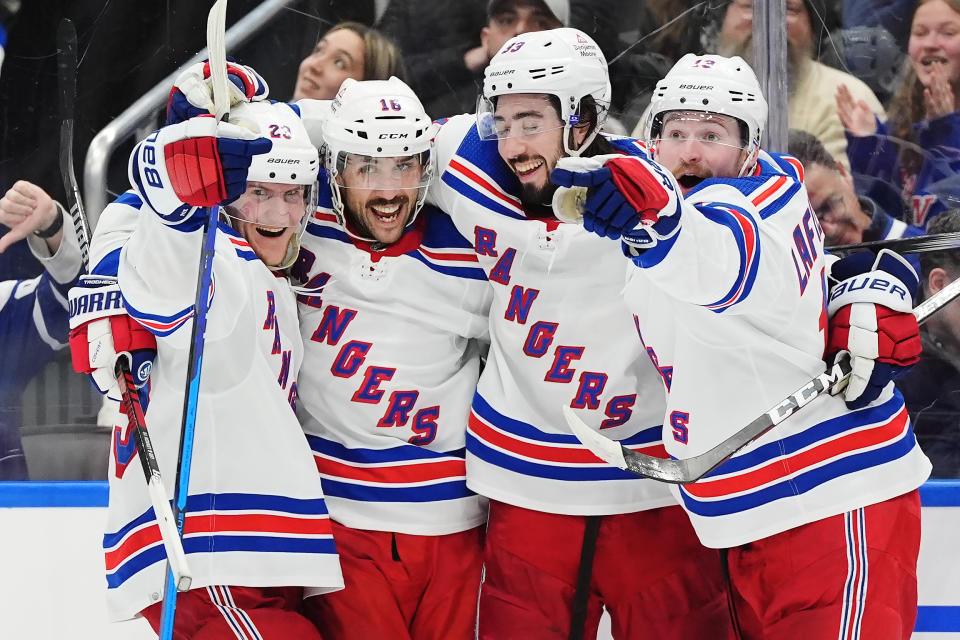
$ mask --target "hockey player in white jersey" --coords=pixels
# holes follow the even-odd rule
[[[432,124],[414,93],[397,77],[386,81],[344,81],[321,126],[326,180],[321,189],[320,208],[309,222],[298,262],[292,270],[305,286],[298,305],[305,353],[299,384],[299,414],[323,482],[347,589],[305,600],[305,611],[328,640],[368,638],[468,640],[474,637],[477,595],[481,578],[482,526],[486,520],[487,502],[466,487],[464,453],[467,419],[480,368],[480,342],[486,338],[489,285],[472,249],[443,212],[423,204],[432,171]]]
[[[439,179],[432,197],[471,242],[494,293],[490,317],[491,349],[473,402],[467,439],[467,485],[491,500],[479,607],[480,639],[595,637],[603,606],[611,613],[614,638],[732,638],[718,552],[703,547],[666,487],[605,466],[571,435],[561,415],[561,404],[590,411],[602,429],[638,450],[662,453],[661,434],[664,400],[661,377],[670,378],[669,368],[652,366],[621,295],[626,270],[618,250],[575,225],[560,223],[551,211],[549,173],[559,157],[644,152],[634,139],[610,140],[599,134],[611,98],[606,63],[596,43],[581,31],[566,28],[520,35],[508,41],[487,67],[478,114],[453,117],[442,125],[436,137]]]
[[[809,207],[799,163],[790,157],[762,152],[758,145],[768,110],[752,70],[742,59],[691,55],[683,57],[654,90],[648,126],[652,159],[612,157],[561,160],[551,178],[560,185],[586,187],[583,226],[602,236],[621,239],[630,270],[625,295],[651,357],[670,370],[664,439],[668,454],[681,459],[702,453],[723,441],[824,369],[824,351],[850,350],[855,373],[844,395],[817,399],[694,484],[673,486],[705,546],[725,548],[734,613],[742,638],[909,638],[917,610],[916,567],[920,529],[919,485],[927,478],[931,465],[916,444],[902,398],[889,381],[895,372],[914,362],[919,351],[910,295],[917,277],[900,257],[885,251],[865,264],[846,258],[829,270],[823,249],[823,233]],[[828,275],[838,280],[828,294]]]
[[[146,416],[164,479],[175,478],[180,422],[204,211],[195,206],[224,204],[217,232],[210,303],[184,539],[195,588],[178,598],[175,637],[235,638],[239,628],[249,638],[320,638],[314,626],[298,612],[300,587],[334,591],[343,585],[328,514],[313,458],[294,414],[297,377],[303,353],[293,290],[279,271],[296,257],[299,232],[314,205],[318,158],[297,115],[287,106],[260,103],[237,107],[230,115],[241,127],[203,116],[162,129],[135,148],[129,169],[141,204],[138,221],[119,257],[119,280],[126,309],[157,336],[158,352],[150,380],[150,401]],[[156,630],[159,626],[165,555],[141,475],[130,432],[116,433],[109,467],[110,499],[105,547],[109,610],[115,620],[143,614]]]

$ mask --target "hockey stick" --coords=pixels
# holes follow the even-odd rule
[[[219,212],[219,206],[213,206],[208,208],[203,234],[201,254],[197,280],[193,322],[186,380],[185,401],[180,436],[179,453],[174,495],[174,513],[178,535],[182,540],[186,514],[202,366],[207,318],[209,308],[215,243]],[[216,117],[218,121],[227,116],[229,112],[228,82],[226,70],[225,38],[226,0],[216,0],[209,12],[207,22],[207,43]],[[176,610],[177,588],[172,572],[168,572],[161,615],[159,640],[172,640]]]
[[[562,408],[564,416],[573,433],[598,457],[613,465],[636,474],[669,483],[687,484],[699,480],[742,448],[788,418],[801,408],[826,392],[835,392],[843,389],[852,373],[848,358],[841,358],[837,363],[806,383],[775,406],[755,419],[745,427],[708,451],[690,458],[680,459],[659,458],[631,450],[591,429],[566,404]],[[934,313],[960,296],[960,279],[956,279],[912,310],[919,324],[923,323]]]
[[[173,513],[163,483],[149,433],[146,427],[143,411],[127,357],[118,357],[115,367],[115,372],[130,426],[133,430],[137,452],[145,477],[150,498],[156,517],[162,540],[177,586],[182,590],[189,589],[192,578],[181,541],[177,534]],[[73,131],[74,125],[73,108],[76,92],[77,42],[74,24],[65,17],[58,26],[58,81],[61,124],[59,162],[71,219],[75,228],[84,272],[89,270],[89,253],[90,231],[77,184],[73,164]]]
[[[901,254],[919,253],[946,250],[960,248],[960,232],[944,232],[946,233],[883,240],[824,247],[831,252],[847,252],[859,250],[870,250],[877,251],[886,248]]]

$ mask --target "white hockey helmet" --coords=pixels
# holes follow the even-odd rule
[[[714,113],[733,117],[746,126],[747,138],[744,142],[744,148],[749,158],[755,150],[759,149],[761,136],[767,119],[768,108],[757,79],[751,67],[739,55],[729,58],[717,55],[699,55],[688,53],[679,60],[656,86],[650,104],[643,118],[643,129],[647,144],[651,147],[662,131],[664,115],[671,111],[693,111]]]
[[[309,185],[316,183],[319,169],[318,151],[311,142],[298,114],[288,104],[262,102],[240,103],[232,109],[229,118],[230,122],[244,126],[271,140],[273,144],[270,152],[253,156],[248,173],[248,181]]]
[[[504,136],[495,126],[496,96],[510,94],[548,94],[558,98],[563,129],[563,145],[567,154],[577,156],[589,145],[602,126],[610,106],[611,88],[606,61],[599,47],[588,35],[576,29],[564,27],[550,30],[520,34],[507,41],[485,69],[483,88],[477,107],[478,130],[482,139],[496,139]],[[570,147],[570,129],[582,120],[581,103],[586,96],[591,96],[596,106],[596,121],[590,134],[576,150]]]
[[[253,156],[247,175],[248,192],[223,209],[229,219],[256,223],[261,221],[257,202],[248,196],[251,183],[303,185],[304,189],[295,194],[285,194],[281,197],[290,204],[290,197],[296,197],[295,205],[303,207],[303,214],[289,243],[286,255],[279,265],[267,265],[274,270],[281,270],[291,265],[298,255],[300,238],[308,220],[315,210],[317,201],[317,178],[319,170],[319,153],[311,142],[298,114],[287,104],[263,102],[241,103],[231,110],[229,117],[230,122],[247,128],[270,140],[273,144],[269,152]]]
[[[397,77],[386,80],[357,81],[351,78],[345,79],[330,107],[330,113],[322,125],[324,145],[324,163],[329,175],[334,212],[339,222],[350,235],[366,241],[376,241],[372,238],[360,236],[348,227],[342,190],[346,187],[342,174],[348,159],[355,156],[370,158],[418,158],[419,175],[413,184],[418,190],[416,202],[406,226],[412,224],[423,205],[432,172],[432,122],[413,90]],[[360,187],[374,190],[394,185],[397,181],[389,175],[382,176],[383,183],[377,183],[378,177],[371,175],[368,183]]]

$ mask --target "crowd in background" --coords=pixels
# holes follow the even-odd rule
[[[802,160],[811,204],[832,246],[960,230],[960,0],[786,0],[788,116],[791,131],[788,151]],[[655,84],[685,52],[752,56],[752,1],[620,0],[306,0],[294,3],[254,39],[232,54],[255,67],[269,80],[273,99],[332,98],[344,78],[385,79],[393,74],[409,82],[434,120],[474,110],[487,62],[509,38],[518,33],[573,25],[595,38],[608,60],[614,97],[607,132],[645,138],[643,113]],[[62,202],[63,196],[57,161],[56,28],[61,15],[75,19],[79,35],[76,160],[79,167],[95,133],[204,45],[205,3],[156,2],[130,4],[93,2],[28,3],[0,2],[0,122],[0,187],[4,193],[19,179],[38,184]],[[1,324],[3,332],[47,332],[43,353],[4,351],[2,368],[19,374],[0,378],[0,439],[22,431],[27,455],[6,468],[0,451],[0,480],[27,477],[36,478],[95,478],[106,471],[106,435],[97,428],[98,399],[86,380],[71,372],[65,351],[24,391],[25,382],[66,342],[66,306],[38,300],[36,309]],[[960,302],[956,301],[923,326],[924,359],[897,382],[907,402],[920,444],[934,463],[934,477],[960,477]],[[0,253],[0,307],[37,289],[45,267],[22,241]],[[910,256],[921,277],[922,296],[935,293],[960,274],[960,252],[947,250]],[[124,151],[111,168],[111,197],[126,189]],[[230,0],[228,25],[260,3],[253,0]],[[91,433],[93,445],[85,448],[76,444]]]

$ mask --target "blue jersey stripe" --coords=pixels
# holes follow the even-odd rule
[[[502,430],[519,437],[539,442],[549,443],[583,445],[575,435],[548,433],[544,432],[529,424],[506,416],[494,410],[478,392],[474,394],[473,411],[484,420]],[[662,425],[657,425],[645,429],[627,438],[620,441],[622,445],[630,446],[659,443],[661,439]]]
[[[460,178],[452,174],[446,170],[440,179],[459,193],[470,200],[491,211],[514,219],[525,220],[525,216],[515,211],[499,201],[479,188]]]
[[[312,516],[329,515],[323,498],[309,499],[298,499],[282,496],[232,493],[214,494],[207,493],[188,496],[186,512],[191,513],[206,511],[271,511],[281,513]],[[103,546],[107,549],[114,547],[133,529],[155,519],[153,508],[152,507],[114,533],[106,533],[103,538]]]
[[[331,226],[314,223],[310,222],[306,228],[306,232],[311,235],[316,237],[337,240],[345,243],[352,244],[350,237],[342,229]]]
[[[701,501],[691,496],[681,487],[680,493],[685,507],[692,513],[703,516],[720,516],[747,511],[777,500],[805,493],[827,482],[858,471],[882,465],[907,455],[917,445],[912,431],[909,431],[897,441],[879,449],[875,449],[844,457],[824,465],[756,491],[735,497],[711,501]]]
[[[432,270],[445,275],[476,280],[487,280],[486,274],[481,267],[462,267],[442,265],[437,264],[429,260],[418,251],[414,250],[406,254],[422,263]]]
[[[323,476],[322,483],[327,498],[339,498],[365,502],[406,502],[419,503],[445,501],[471,497],[476,495],[467,488],[465,480],[450,481],[429,485],[389,487],[380,485],[373,486],[331,479]]]
[[[772,460],[791,455],[818,443],[848,431],[872,424],[880,424],[889,420],[903,408],[903,401],[899,391],[895,391],[893,397],[883,404],[849,412],[837,417],[816,424],[802,431],[763,445],[748,453],[731,458],[706,476],[707,478],[735,473],[767,464]]]
[[[235,551],[272,553],[325,554],[336,555],[336,547],[332,538],[296,538],[269,536],[244,535],[215,535],[211,536],[191,536],[183,540],[184,551],[188,554],[211,552],[217,553]],[[117,588],[133,575],[151,565],[166,559],[164,547],[159,543],[129,558],[112,573],[107,575],[107,588]]]
[[[129,315],[142,324],[149,331],[155,335],[161,337],[166,336],[171,334],[184,324],[188,319],[192,317],[194,309],[192,305],[170,315],[164,315],[150,314],[140,311],[131,305],[127,298],[123,297],[123,301]],[[159,324],[163,326],[154,327],[144,324],[144,322]]]
[[[464,448],[446,452],[438,452],[413,445],[406,445],[383,449],[348,448],[337,442],[308,434],[306,437],[310,446],[313,451],[347,463],[369,464],[399,462],[437,461],[441,459],[458,458],[462,459],[464,455]]]
[[[801,187],[801,183],[797,182],[793,182],[782,195],[772,202],[765,205],[759,210],[762,219],[766,219],[779,212],[792,200]]]
[[[571,481],[579,481],[640,480],[636,475],[612,466],[598,463],[595,467],[582,465],[572,466],[565,463],[557,465],[543,464],[515,457],[488,446],[469,431],[466,435],[467,451],[478,458],[493,465],[520,474],[540,478]]]
[[[730,229],[734,237],[740,257],[740,263],[737,276],[728,293],[718,301],[703,306],[710,308],[715,312],[719,313],[745,299],[749,294],[755,281],[759,265],[761,246],[759,240],[759,230],[753,218],[741,208],[728,205],[742,215],[740,219],[730,212],[720,208],[709,206],[697,207],[705,218]],[[753,234],[753,241],[749,242],[743,226],[745,220],[751,226]]]
[[[91,273],[96,275],[113,276],[117,276],[118,272],[120,255],[122,248],[117,248],[109,253],[100,260],[94,268]]]

